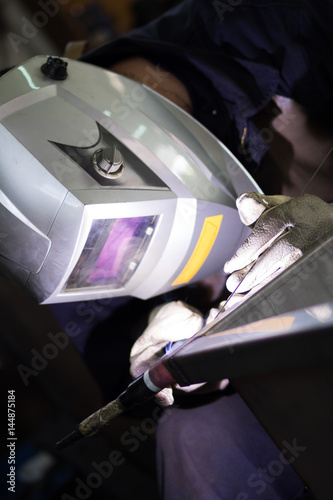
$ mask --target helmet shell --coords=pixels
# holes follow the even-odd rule
[[[66,77],[58,81],[41,70],[48,60],[45,56],[37,56],[5,74],[0,81],[0,269],[10,279],[33,295],[40,304],[130,295],[144,299],[201,279],[221,270],[224,264],[247,235],[247,230],[239,220],[235,200],[243,191],[261,191],[253,179],[226,147],[193,118],[171,102],[145,86],[114,73],[79,61],[61,59],[67,66]]]

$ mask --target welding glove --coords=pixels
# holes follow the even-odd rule
[[[252,192],[245,192],[238,198],[236,202],[240,218],[244,224],[253,228],[251,233],[231,259],[225,263],[224,270],[227,274],[231,274],[227,280],[226,287],[231,292],[237,291],[228,307],[251,295],[300,258],[303,254],[315,241],[333,228],[333,207],[316,196],[312,195],[304,195],[294,198],[283,196],[267,196]]]
[[[154,309],[150,315],[147,328],[134,344],[130,354],[130,372],[135,379],[152,366],[164,355],[166,346],[171,342],[175,342],[182,341],[192,336],[202,328],[204,321],[202,314],[181,301],[176,301],[165,304]],[[157,402],[163,406],[172,405],[174,400],[172,388],[166,388],[156,395]]]

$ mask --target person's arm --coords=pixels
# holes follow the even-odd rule
[[[109,69],[114,72],[143,84],[159,93],[189,113],[191,113],[192,105],[190,95],[185,85],[176,77],[172,74],[155,65],[146,59],[139,57],[132,57],[113,64]]]

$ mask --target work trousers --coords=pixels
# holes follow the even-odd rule
[[[181,408],[168,409],[166,418],[161,419],[157,431],[157,455],[158,477],[162,500],[309,500],[313,498],[289,463],[297,460],[296,454],[302,453],[301,443],[297,443],[294,451],[292,447],[296,443],[286,443],[286,450],[279,450],[241,398],[236,392],[227,390],[224,395],[205,405],[189,409]]]

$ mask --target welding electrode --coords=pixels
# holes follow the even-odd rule
[[[116,400],[109,402],[108,404],[89,416],[78,425],[73,432],[68,435],[58,442],[56,446],[59,451],[63,449],[84,437],[91,436],[109,424],[109,422],[123,412],[130,409],[151,399],[159,392],[163,389],[175,383],[175,380],[165,367],[160,359],[155,365],[131,383],[124,392],[119,395]]]

